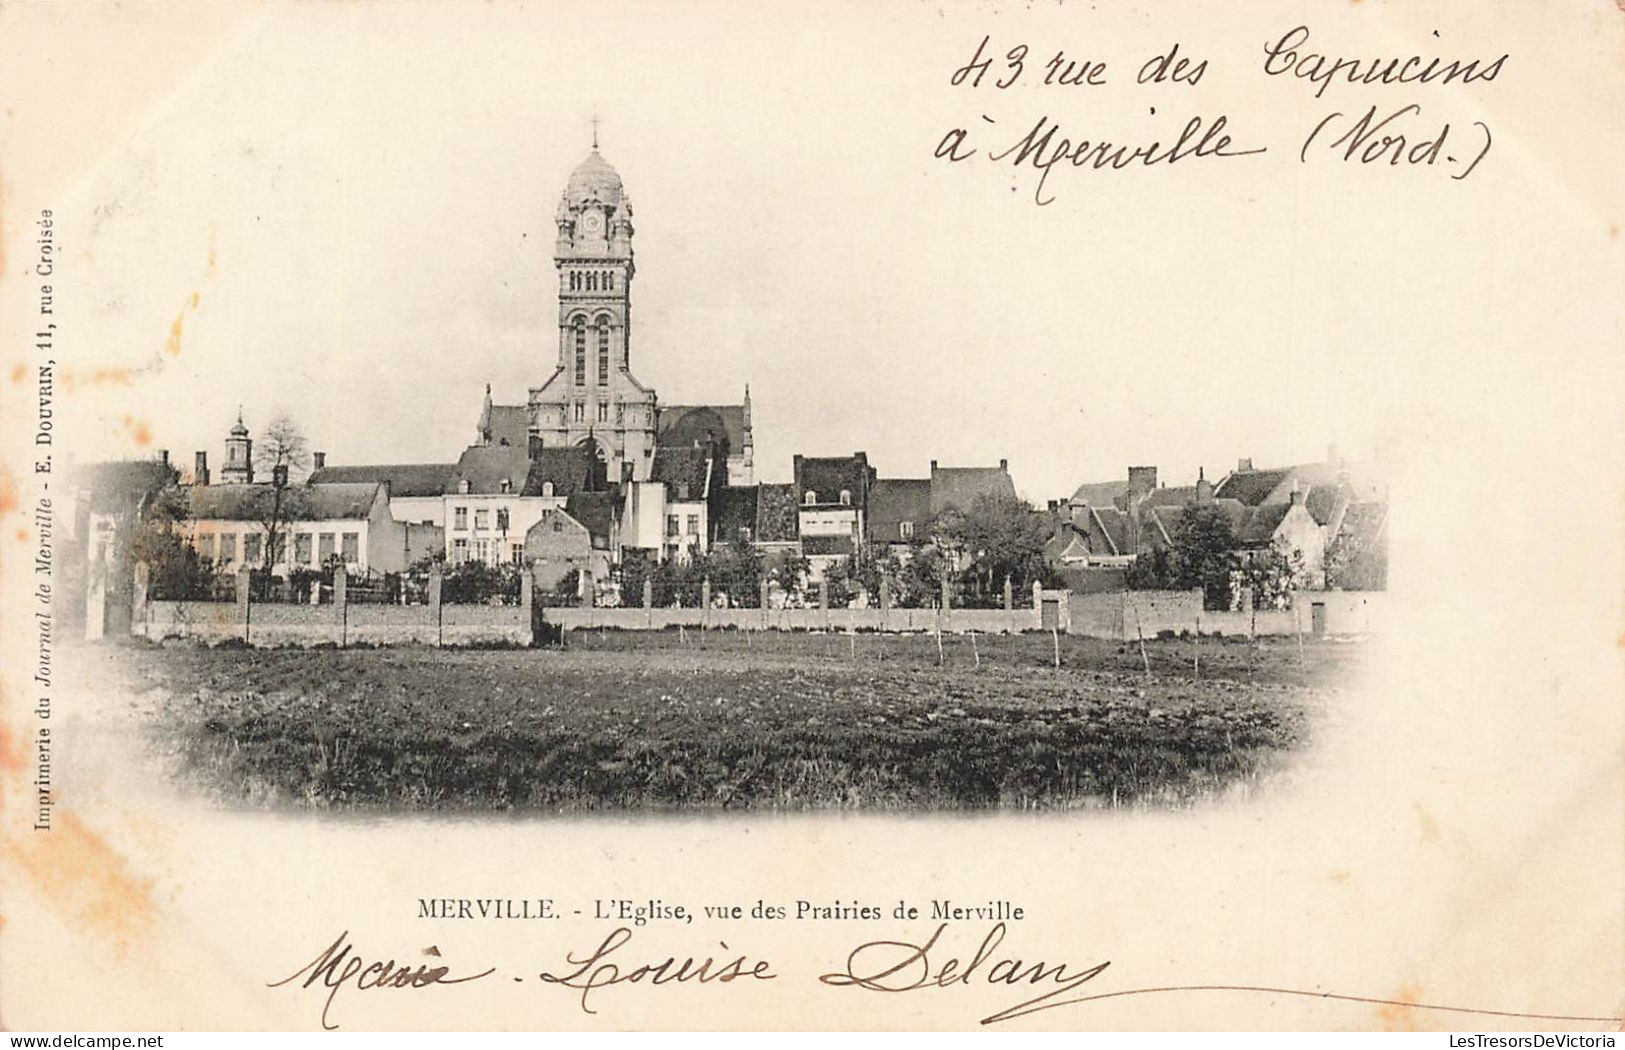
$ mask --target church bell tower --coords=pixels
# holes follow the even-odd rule
[[[611,479],[622,479],[625,463],[636,481],[648,477],[655,440],[655,392],[639,384],[630,371],[630,287],[634,274],[632,209],[618,172],[599,154],[595,131],[592,150],[570,175],[555,215],[557,230],[554,258],[557,275],[557,363],[552,378],[530,393],[532,433],[544,447],[581,445],[591,439],[600,451]]]

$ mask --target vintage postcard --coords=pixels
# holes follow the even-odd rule
[[[1262,3],[262,3],[0,5],[1,525],[0,1024],[13,1031],[703,1029],[1558,1030],[1606,1047],[1625,1021],[1625,193],[1625,10],[1610,0]]]

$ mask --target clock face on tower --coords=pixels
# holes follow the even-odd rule
[[[598,212],[590,210],[584,218],[584,227],[587,232],[591,234],[596,234],[602,229],[602,219]]]

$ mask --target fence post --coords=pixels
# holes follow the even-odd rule
[[[1009,613],[1013,611],[1013,588],[1011,578],[1007,575],[1004,580],[1003,587],[1003,608],[1005,612]]]
[[[141,624],[141,634],[148,635],[146,628],[149,612],[150,565],[144,560],[136,563],[133,574],[132,605],[132,629],[130,633],[135,634],[136,624]]]
[[[245,563],[239,569],[236,575],[235,602],[236,606],[236,616],[243,629],[243,639],[246,644],[250,641],[251,600],[252,571]]]
[[[521,574],[520,601],[525,638],[524,645],[531,646],[535,641],[533,611],[534,595],[534,575],[530,566],[521,566]],[[587,577],[590,587],[590,576]]]
[[[770,618],[769,597],[770,590],[767,578],[763,576],[759,581],[759,604],[762,627],[765,631],[768,626]]]
[[[642,604],[645,611],[646,627],[652,627],[652,578],[646,576],[643,582]]]
[[[439,561],[431,565],[428,583],[428,601],[436,628],[436,644],[439,648],[443,643],[443,572]]]
[[[340,648],[347,647],[347,569],[342,563],[335,566],[333,581],[333,602],[335,609],[335,617],[340,627]]]
[[[711,582],[708,576],[702,578],[701,599],[702,612],[701,621],[702,630],[707,629],[710,624],[711,612]]]

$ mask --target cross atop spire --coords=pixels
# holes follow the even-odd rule
[[[592,127],[592,147],[595,151],[599,148],[598,135],[598,130],[600,121],[595,108],[590,122]]]

